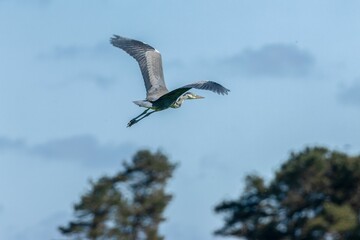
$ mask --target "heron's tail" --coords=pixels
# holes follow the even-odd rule
[[[152,108],[152,103],[146,100],[140,100],[136,101],[133,101],[135,104],[141,107],[148,108]]]

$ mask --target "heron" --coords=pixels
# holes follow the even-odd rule
[[[130,127],[136,123],[154,113],[170,108],[179,108],[185,100],[200,99],[205,98],[188,91],[193,88],[212,91],[221,95],[227,95],[230,90],[215,82],[211,81],[200,81],[186,85],[171,91],[168,90],[165,84],[162,63],[161,53],[153,47],[143,42],[136,40],[115,35],[110,40],[112,45],[121,49],[127,53],[137,61],[139,65],[145,85],[146,91],[146,99],[144,100],[132,101],[137,105],[147,109],[139,115],[129,121],[126,127]]]

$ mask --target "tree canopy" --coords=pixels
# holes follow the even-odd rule
[[[66,226],[58,227],[61,233],[75,239],[90,239],[94,240],[105,239],[138,240],[144,239],[151,240],[160,240],[164,238],[158,232],[159,224],[165,220],[163,213],[165,209],[172,197],[172,195],[165,192],[166,183],[172,175],[176,165],[169,162],[168,158],[160,152],[154,153],[145,150],[137,152],[130,163],[124,162],[123,169],[113,176],[105,176],[94,182],[90,182],[91,186],[90,190],[83,195],[80,201],[74,205],[75,219]]]
[[[274,179],[267,184],[262,177],[255,174],[249,175],[246,178],[244,191],[238,199],[223,201],[215,207],[215,212],[226,215],[224,226],[217,230],[214,234],[224,236],[230,236],[248,239],[354,239],[360,239],[360,156],[348,156],[347,154],[321,147],[312,147],[297,153],[292,153],[287,161],[276,171]]]

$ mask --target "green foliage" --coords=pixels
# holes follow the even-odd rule
[[[348,204],[340,206],[329,202],[325,202],[323,208],[324,206],[323,210],[318,216],[311,219],[305,224],[304,229],[305,232],[309,233],[318,229],[322,231],[327,231],[334,233],[340,233],[355,229],[357,225],[357,219],[356,212]]]
[[[73,239],[91,239],[96,240],[105,239],[138,240],[142,239],[155,240],[160,240],[164,238],[158,234],[159,224],[165,220],[163,213],[172,196],[165,192],[165,187],[168,180],[171,177],[176,165],[169,162],[166,156],[159,152],[153,154],[148,151],[139,151],[133,158],[131,163],[123,163],[123,170],[111,177],[103,177],[95,182],[91,182],[91,188],[74,207],[76,220],[70,222],[66,227],[59,227],[59,230],[65,235],[73,237]]]
[[[260,176],[253,175],[247,176],[243,194],[237,200],[225,201],[216,206],[215,212],[225,214],[225,225],[214,233],[223,236],[232,236],[249,239],[360,239],[360,156],[354,157],[338,152],[319,147],[314,148],[307,148],[301,152],[291,154],[290,159],[282,165],[275,175],[274,179],[267,185]]]

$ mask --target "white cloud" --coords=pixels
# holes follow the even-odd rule
[[[41,221],[17,233],[12,237],[9,238],[14,239],[30,240],[35,239],[63,239],[63,236],[57,231],[56,230],[59,226],[65,223],[68,217],[68,216],[67,212],[57,212],[50,215]]]
[[[342,87],[338,96],[339,101],[342,103],[347,104],[360,106],[360,79],[357,79],[354,83],[349,86],[345,87]]]
[[[115,77],[102,74],[80,74],[79,79],[79,81],[84,82],[90,82],[102,89],[108,89],[109,87],[114,85],[117,81]]]
[[[38,58],[42,60],[65,60],[79,58],[87,58],[87,57],[95,59],[98,58],[108,58],[115,55],[112,47],[110,43],[103,41],[91,46],[85,46],[74,44],[73,45],[57,46],[54,47],[50,50],[46,52],[43,52],[38,55]]]
[[[10,151],[18,153],[26,153],[31,155],[40,157],[47,160],[67,160],[78,161],[87,166],[113,165],[118,164],[119,161],[129,156],[135,151],[135,146],[129,143],[121,144],[102,144],[94,137],[90,135],[79,135],[71,137],[51,140],[44,143],[33,145],[32,146],[28,144],[23,140],[14,140],[2,137],[0,139],[0,150],[5,151]]]
[[[0,136],[0,151],[3,150],[10,150],[23,149],[25,146],[25,144],[23,140],[16,139],[16,140],[3,137]]]
[[[240,74],[252,77],[304,77],[309,75],[313,69],[315,64],[315,58],[309,52],[299,48],[298,46],[291,44],[276,43],[278,44],[267,44],[258,49],[252,49],[248,48],[237,54],[222,61],[222,65],[226,68],[239,73]]]

